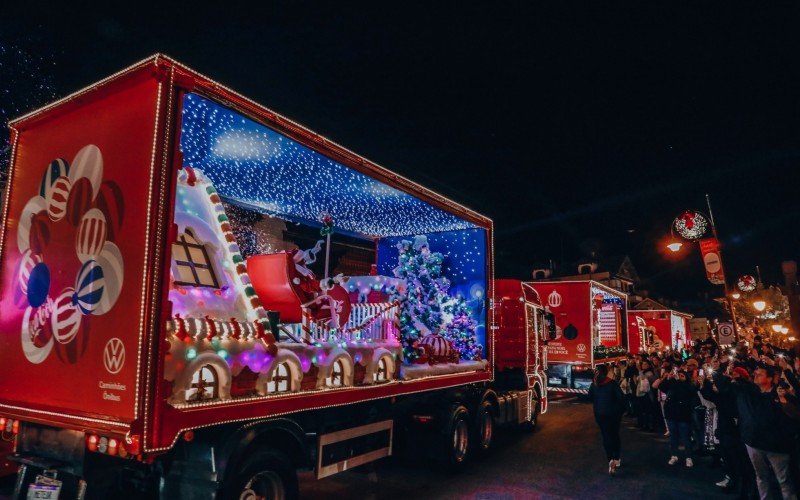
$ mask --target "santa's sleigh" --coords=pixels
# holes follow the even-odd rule
[[[350,295],[340,283],[335,282],[328,286],[322,286],[306,268],[296,262],[295,253],[281,253],[258,255],[247,259],[248,273],[254,288],[265,309],[279,313],[280,328],[291,338],[298,339],[306,343],[314,343],[324,341],[382,341],[397,342],[398,304],[389,302],[352,303]]]

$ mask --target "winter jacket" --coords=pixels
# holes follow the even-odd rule
[[[715,392],[710,381],[707,379],[700,392],[705,399],[714,403],[717,408],[717,429],[719,434],[738,436],[738,430],[736,422],[738,415],[736,405],[736,396],[729,390],[719,389]],[[714,377],[716,383],[716,378],[722,375],[715,372]]]
[[[664,407],[664,415],[667,420],[686,422],[690,422],[692,418],[693,409],[700,404],[697,388],[687,381],[681,381],[673,379],[667,379],[660,383],[659,387],[667,396]]]
[[[742,441],[749,446],[760,450],[779,453],[792,453],[795,433],[795,428],[777,400],[777,395],[774,389],[768,392],[762,392],[758,386],[747,380],[739,379],[734,383],[725,377],[721,377],[716,385],[725,384],[736,396],[737,409],[739,414],[739,424]]]
[[[599,382],[593,382],[589,390],[589,398],[592,402],[595,416],[601,415],[606,416],[620,416],[625,410],[625,397],[618,384],[609,378],[607,378]]]

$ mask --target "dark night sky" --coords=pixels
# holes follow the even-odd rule
[[[55,51],[53,75],[58,95],[64,95],[155,52],[163,52],[357,152],[495,219],[497,276],[529,277],[534,261],[550,258],[574,260],[593,247],[603,256],[630,254],[639,271],[663,294],[682,299],[717,290],[706,283],[697,249],[682,259],[666,258],[657,247],[674,216],[686,207],[704,210],[704,194],[710,192],[725,251],[729,280],[760,265],[766,282],[779,280],[780,260],[800,257],[798,185],[800,160],[800,28],[800,12],[793,2],[756,2],[742,8],[730,2],[636,2],[631,4],[511,3],[318,2],[269,3],[259,12],[225,3],[215,10],[201,10],[185,5],[155,12],[144,8],[122,12],[33,9],[30,15],[6,13],[0,23],[3,37],[37,32]]]

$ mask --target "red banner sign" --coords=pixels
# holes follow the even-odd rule
[[[720,253],[720,245],[718,239],[711,237],[699,241],[701,253],[706,271],[708,280],[713,284],[717,285],[721,285],[725,283],[724,271],[722,265]]]

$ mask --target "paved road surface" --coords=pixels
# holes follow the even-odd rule
[[[667,466],[666,438],[659,435],[641,433],[623,424],[623,467],[616,477],[609,477],[597,429],[592,418],[590,405],[568,398],[551,404],[550,411],[540,419],[540,427],[533,434],[511,431],[498,433],[495,450],[486,458],[474,461],[461,473],[453,475],[440,471],[432,463],[411,464],[392,458],[319,481],[314,480],[310,473],[301,473],[301,494],[303,498],[415,499],[448,499],[503,500],[537,498],[550,499],[572,498],[661,499],[724,498],[713,483],[721,478],[720,469],[709,469],[710,459],[699,457],[693,469]],[[0,481],[0,499],[10,492],[10,481]]]
[[[697,457],[694,469],[668,466],[667,439],[659,434],[642,433],[631,428],[630,420],[623,420],[622,453],[623,466],[616,477],[608,477],[605,458],[589,404],[568,399],[551,404],[549,412],[541,418],[539,428],[532,434],[505,431],[498,436],[495,448],[489,458],[473,461],[463,473],[452,475],[439,471],[432,463],[406,464],[391,459],[319,481],[308,475],[301,476],[302,498],[348,498],[385,499],[405,498],[448,499],[454,498],[487,500],[491,499],[564,498],[639,498],[658,499],[725,498],[714,484],[722,476],[719,468],[710,469],[710,458]]]

